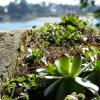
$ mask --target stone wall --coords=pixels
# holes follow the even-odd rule
[[[18,67],[19,66],[17,66],[20,61],[20,59],[24,57],[26,51],[27,45],[30,39],[30,38],[32,35],[33,30],[27,30],[25,31],[21,31],[5,32],[0,32],[0,80],[3,81],[7,78],[9,78],[13,77],[15,72],[17,71]]]

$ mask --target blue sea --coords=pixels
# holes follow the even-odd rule
[[[60,18],[56,17],[47,17],[45,18],[37,18],[32,20],[19,22],[0,22],[0,32],[5,31],[5,32],[8,31],[21,30],[23,30],[28,29],[33,27],[31,26],[36,26],[38,28],[44,24],[47,23],[51,22],[49,23],[56,23],[54,22],[59,23],[60,22]],[[99,20],[100,22],[100,19],[93,19],[93,22],[94,24],[98,22]]]

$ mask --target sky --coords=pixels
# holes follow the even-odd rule
[[[34,3],[34,4],[43,2],[44,1],[47,3],[51,2],[53,3],[60,4],[58,3],[66,4],[70,4],[75,5],[79,4],[79,0],[25,0],[29,3]],[[0,5],[4,6],[8,4],[10,4],[8,3],[15,0],[0,0]],[[100,5],[100,0],[95,0],[97,5]]]

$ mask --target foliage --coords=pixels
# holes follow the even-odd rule
[[[43,51],[42,50],[38,48],[34,48],[32,51],[32,55],[34,59],[38,59],[43,57]]]
[[[54,93],[54,91],[56,91],[56,95],[55,99],[57,100],[61,100],[64,99],[64,98],[66,94],[74,92],[74,91],[78,93],[85,93],[85,89],[82,87],[88,88],[91,92],[95,94],[98,93],[99,88],[97,88],[99,87],[95,85],[89,81],[85,79],[83,79],[79,77],[78,78],[80,71],[82,72],[83,70],[81,68],[81,56],[78,54],[77,54],[73,56],[63,56],[59,58],[59,59],[55,61],[55,64],[48,63],[48,66],[46,67],[46,71],[44,70],[44,73],[47,72],[46,73],[46,74],[47,75],[43,74],[42,78],[43,77],[47,79],[55,79],[55,81],[49,86],[47,88],[44,92],[45,97],[46,96],[50,94],[50,93]],[[41,74],[41,71],[38,73]]]
[[[41,39],[41,38],[44,40],[39,42],[42,44],[41,42],[45,41],[48,42],[49,45],[54,45],[52,44],[58,45],[64,46],[63,45],[69,46],[68,45],[68,44],[72,46],[75,45],[76,42],[80,41],[80,44],[83,40],[84,42],[84,33],[85,35],[84,30],[85,32],[84,28],[88,26],[87,25],[85,21],[79,19],[78,16],[77,16],[73,14],[69,14],[65,16],[62,16],[61,18],[61,22],[58,24],[52,23],[48,23],[43,26],[39,29],[40,37],[40,41]]]
[[[81,6],[81,8],[87,7],[88,5],[88,0],[80,0]]]
[[[81,100],[85,100],[85,95],[81,93],[77,94],[74,92],[70,95],[67,95],[64,100],[74,100],[72,99]]]
[[[89,4],[90,3],[93,7],[95,4],[95,0],[80,0],[81,8],[84,8],[88,6]]]
[[[98,38],[95,37],[95,31],[91,28],[87,26],[87,23],[79,19],[76,15],[72,14],[68,14],[67,16],[62,16],[61,18],[62,22],[58,24],[54,23],[48,23],[43,26],[37,31],[38,33],[39,34],[34,34],[36,40],[34,40],[36,44],[36,47],[38,47],[44,51],[44,55],[41,56],[46,58],[47,55],[45,54],[48,52],[50,56],[48,57],[51,57],[50,52],[53,52],[53,51],[50,47],[49,49],[47,48],[51,46],[53,49],[53,46],[59,47],[60,46],[63,48],[68,48],[64,50],[67,52],[67,55],[68,56],[64,55],[59,58],[56,58],[59,60],[51,59],[54,61],[49,62],[48,60],[44,59],[44,64],[45,62],[46,67],[43,66],[35,71],[39,74],[40,78],[44,84],[46,83],[46,88],[47,87],[44,92],[44,95],[47,96],[53,96],[53,99],[61,100],[65,98],[65,96],[72,93],[73,92],[79,93],[83,93],[87,95],[87,89],[91,91],[97,98],[99,98],[98,89],[98,84],[95,85],[95,83],[92,79],[96,80],[90,75],[93,74],[96,68],[95,63],[95,62],[99,62],[97,61],[97,57],[100,53],[97,45],[98,45],[97,41],[99,42]],[[58,56],[58,52],[55,51],[55,52]],[[90,98],[88,99],[90,99],[94,96],[90,96]],[[49,51],[46,51],[46,47],[47,49]],[[98,75],[95,74],[97,78]],[[45,81],[42,80],[46,80],[46,81],[45,83]],[[38,43],[36,42],[37,40],[38,42]],[[65,53],[64,51],[63,55]],[[96,46],[91,46],[94,45]],[[90,82],[92,81],[93,83]]]
[[[100,18],[100,9],[96,10],[95,14],[96,13],[95,17]]]
[[[67,16],[63,16],[61,17],[61,21],[66,25],[64,26],[71,25],[74,27],[74,28],[70,28],[71,26],[68,28],[71,30],[72,29],[74,31],[76,27],[77,30],[81,30],[80,29],[82,30],[86,25],[86,22],[82,20],[79,19],[78,16],[77,16],[74,14],[68,14]]]
[[[23,77],[20,76],[15,79],[10,80],[6,82],[3,86],[3,89],[1,90],[2,98],[1,96],[2,100],[20,100],[18,99],[23,100],[29,100],[29,97],[27,91],[31,89],[35,89],[39,87],[38,83],[34,80],[35,76],[35,74],[31,74],[26,77],[22,76]]]

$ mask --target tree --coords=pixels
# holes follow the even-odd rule
[[[95,6],[95,0],[80,0],[81,8],[85,8],[86,7],[90,4],[93,6]],[[100,9],[97,9],[95,12],[95,17],[100,17]]]
[[[86,7],[90,4],[93,6],[95,6],[95,0],[80,0],[81,8],[85,8]]]
[[[4,9],[4,7],[0,6],[0,14],[5,14]]]

